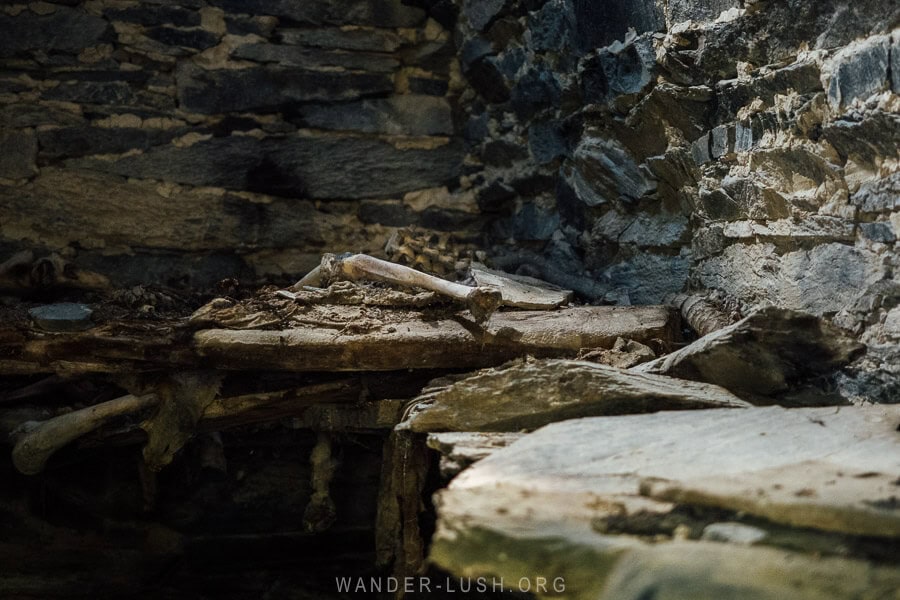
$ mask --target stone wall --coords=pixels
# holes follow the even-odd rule
[[[322,251],[378,251],[394,227],[416,225],[468,235],[481,228],[474,196],[461,188],[462,144],[454,132],[454,108],[459,79],[450,34],[418,8],[403,6],[399,0],[281,0],[272,2],[227,0],[64,0],[0,6],[0,255],[28,248],[40,255],[55,252],[81,268],[101,272],[120,284],[159,282],[203,286],[224,277],[293,278],[316,264]]]
[[[891,66],[900,55],[900,8],[883,2],[693,0],[584,2],[577,0],[462,0],[458,30],[460,61],[472,88],[463,97],[475,159],[484,166],[478,195],[482,209],[498,216],[493,224],[494,240],[512,242],[524,264],[523,246],[555,259],[555,266],[586,278],[584,293],[614,302],[653,303],[687,287],[720,290],[748,306],[767,302],[829,316],[851,307],[874,284],[891,278],[898,221],[897,202],[900,81]]]
[[[492,216],[493,253],[505,267],[536,274],[602,302],[643,304],[660,302],[675,291],[700,291],[736,314],[768,303],[828,317],[870,343],[868,368],[881,369],[882,400],[899,394],[900,283],[897,279],[900,197],[900,4],[875,0],[639,0],[457,0],[456,37],[461,66],[470,87],[461,97],[472,155],[466,160],[484,167],[474,178],[480,208]]]

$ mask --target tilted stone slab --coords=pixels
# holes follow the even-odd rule
[[[222,369],[283,369],[301,371],[334,370],[392,370],[410,368],[479,368],[496,365],[527,355],[542,357],[574,357],[580,349],[611,347],[619,336],[641,341],[660,340],[667,344],[674,339],[676,322],[668,308],[656,306],[643,307],[584,307],[550,311],[524,311],[495,313],[483,328],[468,320],[467,313],[455,319],[427,321],[412,318],[394,326],[356,334],[321,328],[262,331],[201,330],[194,335],[194,344],[197,351]]]
[[[814,316],[790,310],[770,307],[758,311],[731,326],[718,330],[671,354],[633,368],[637,372],[662,374],[680,378],[717,384],[745,398],[774,396],[786,392],[812,378],[833,372],[860,354],[864,347],[836,327]]]
[[[633,373],[612,367],[583,361],[561,360],[546,360],[516,363],[478,373],[444,388],[425,393],[418,398],[402,426],[417,432],[450,431],[506,431],[511,432],[539,427],[553,422],[580,417],[639,413],[666,410],[709,408],[746,408],[751,406],[726,390],[716,386],[658,376]]]

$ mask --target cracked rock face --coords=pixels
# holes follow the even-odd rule
[[[482,164],[483,187],[503,183],[505,220],[539,201],[545,213],[559,213],[556,229],[528,242],[530,250],[556,259],[553,268],[532,257],[529,267],[550,281],[585,276],[597,284],[577,288],[596,301],[635,304],[661,302],[672,292],[694,290],[726,297],[746,313],[767,304],[836,319],[857,335],[872,327],[877,336],[886,315],[862,311],[860,301],[896,278],[900,163],[900,97],[897,82],[900,8],[880,2],[689,0],[649,3],[605,3],[602,8],[575,1],[511,2],[493,6],[491,22],[476,29],[463,17],[456,24],[459,48],[483,48],[478,60],[496,66],[507,95],[492,95],[474,80],[463,105],[471,123],[480,123],[483,131],[471,146],[469,164]],[[507,251],[529,264],[515,244],[526,244],[523,234],[506,227],[495,238],[495,252]],[[490,160],[489,151],[498,141],[530,150],[501,164]],[[552,72],[554,88],[539,88],[535,74]],[[557,184],[537,189],[523,184],[537,175]],[[607,23],[588,36],[585,30],[602,12]],[[522,104],[523,89],[535,95],[533,104]],[[852,385],[857,400],[864,385]]]

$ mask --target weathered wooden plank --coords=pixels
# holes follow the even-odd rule
[[[718,330],[673,353],[634,367],[632,371],[665,375],[719,385],[754,403],[761,403],[768,397],[768,404],[777,402],[784,405],[800,405],[804,403],[827,404],[835,403],[827,394],[813,390],[803,396],[802,391],[811,381],[833,372],[863,352],[865,347],[838,328],[815,316],[790,310],[769,307],[757,311],[736,323]]]
[[[295,329],[279,331],[259,331],[203,330],[195,334],[194,341],[197,352],[206,359],[206,363],[224,369],[257,369],[307,371],[337,371],[442,368],[477,368],[496,365],[526,355],[545,357],[573,357],[583,348],[610,348],[619,336],[660,345],[672,344],[678,332],[677,318],[666,306],[642,307],[581,307],[552,311],[497,312],[483,327],[463,318],[425,321],[418,316],[402,323],[358,334],[322,329]]]

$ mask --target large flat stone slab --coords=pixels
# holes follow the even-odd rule
[[[652,373],[717,384],[746,399],[757,401],[768,397],[771,402],[799,402],[804,388],[813,380],[832,373],[863,352],[864,346],[836,327],[815,316],[791,310],[769,307],[753,313],[735,324],[716,331],[673,353],[633,368],[635,372]],[[792,393],[799,399],[791,400]]]
[[[408,413],[409,417],[401,426],[416,432],[455,431],[469,432],[482,431],[511,432],[539,427],[554,422],[581,417],[706,408],[746,408],[752,406],[719,386],[674,379],[662,376],[633,373],[617,368],[583,361],[547,360],[518,362],[483,371],[442,388],[427,390],[416,401]]]
[[[890,591],[900,583],[900,571],[895,567],[880,569],[859,561],[834,558],[820,559],[768,548],[686,541],[647,546],[635,536],[611,535],[610,523],[639,523],[673,514],[677,502],[746,514],[774,527],[797,526],[832,537],[831,552],[839,555],[842,536],[869,536],[887,546],[900,536],[900,511],[897,507],[897,476],[900,471],[900,407],[892,406],[799,409],[757,408],[737,411],[707,410],[579,419],[546,426],[495,452],[466,469],[435,497],[439,522],[431,550],[431,561],[459,576],[494,575],[514,582],[521,576],[566,577],[566,598],[646,598],[645,590],[656,589],[667,598],[729,597],[756,598],[855,598],[863,589]]]

